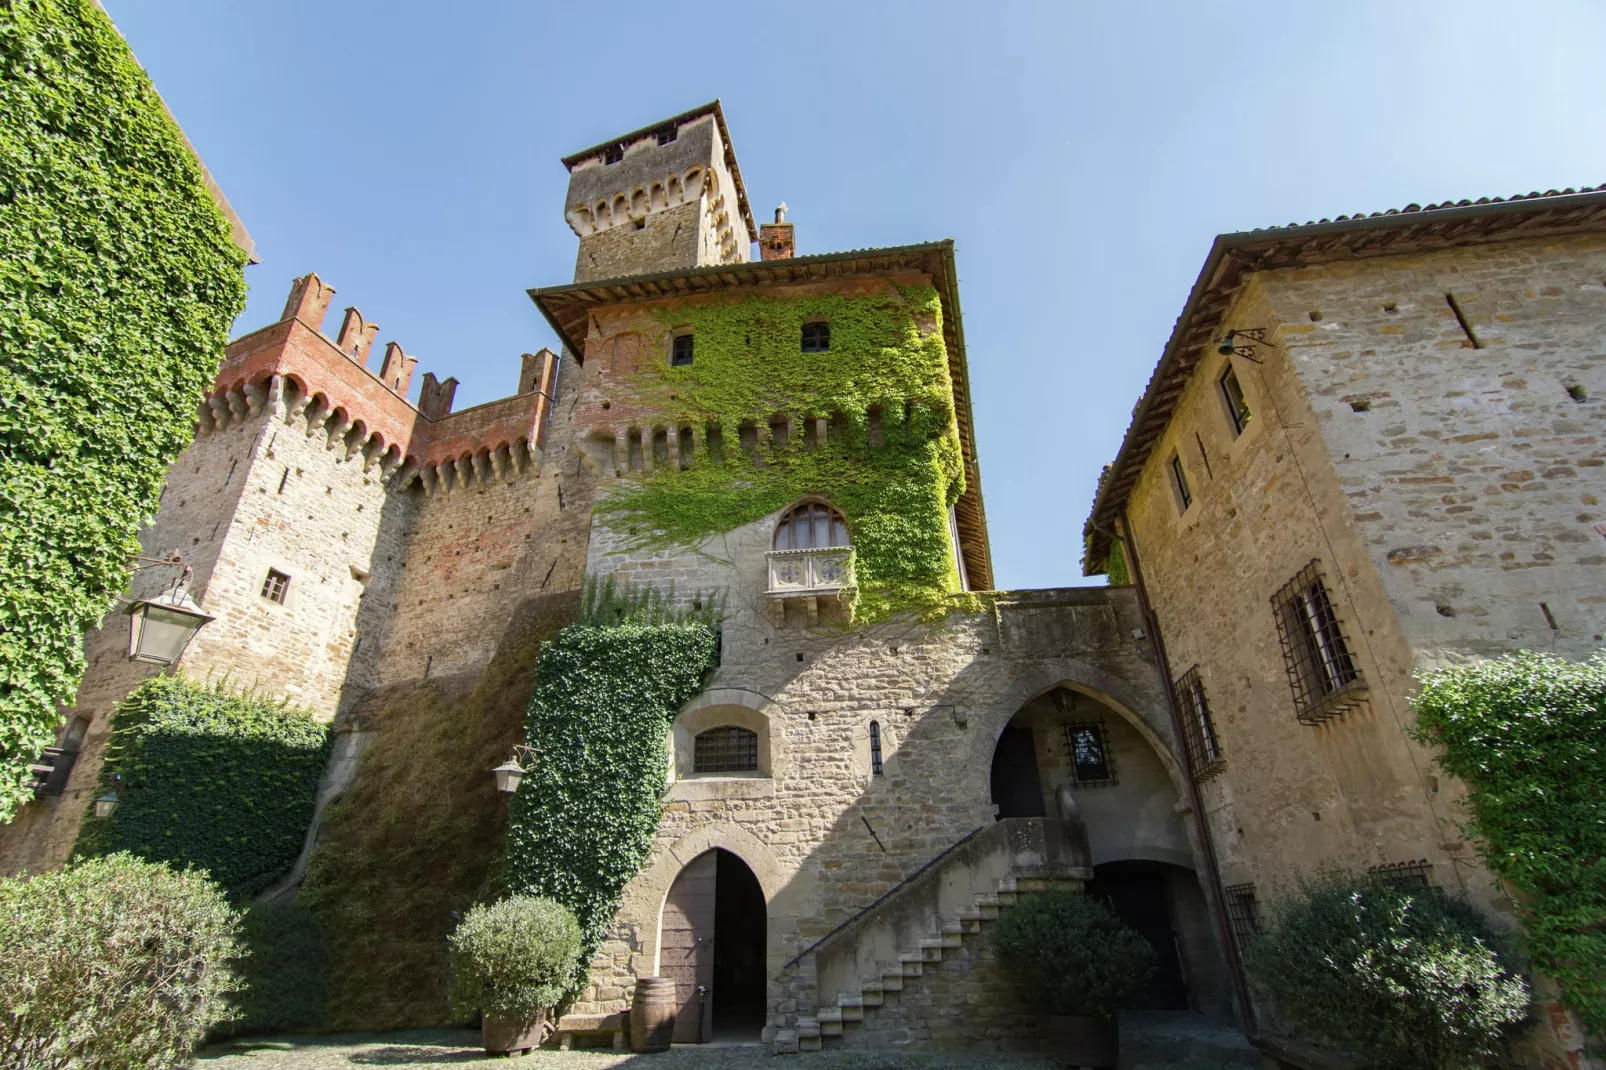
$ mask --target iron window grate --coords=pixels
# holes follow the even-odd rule
[[[882,744],[880,727],[878,721],[870,721],[869,728],[870,750],[872,775],[883,775],[883,765]]]
[[[806,352],[824,352],[830,349],[830,328],[827,322],[810,322],[802,325],[801,332],[801,351]]]
[[[1175,701],[1183,723],[1186,746],[1195,779],[1203,781],[1215,776],[1225,768],[1225,758],[1220,745],[1198,666],[1194,666],[1174,684]]]
[[[1223,892],[1226,903],[1229,923],[1234,941],[1242,958],[1247,958],[1253,938],[1261,933],[1261,923],[1259,905],[1254,886],[1251,882],[1224,887]]]
[[[1114,786],[1118,784],[1117,772],[1110,749],[1105,725],[1100,721],[1067,724],[1064,728],[1067,756],[1074,784],[1079,787]]]
[[[1368,868],[1368,876],[1377,884],[1392,884],[1426,888],[1431,887],[1431,878],[1432,864],[1425,859],[1413,861],[1377,865]]]
[[[1321,576],[1318,561],[1313,560],[1271,598],[1297,717],[1304,724],[1319,724],[1350,709],[1365,698],[1365,689]]]
[[[696,735],[694,750],[694,769],[695,773],[750,772],[758,771],[758,738],[756,732],[737,726],[719,726]]]

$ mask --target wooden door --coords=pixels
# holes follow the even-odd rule
[[[998,804],[998,818],[1033,817],[1046,816],[1032,730],[1024,727],[1006,727],[997,742],[991,768],[991,787],[992,801]]]
[[[671,886],[663,912],[660,949],[660,974],[675,982],[678,1003],[673,1040],[678,1043],[699,1043],[708,1039],[714,964],[715,900],[717,873],[717,852],[709,850],[684,867]]]

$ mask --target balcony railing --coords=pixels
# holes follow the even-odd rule
[[[853,553],[850,546],[812,549],[776,550],[768,553],[768,596],[777,599],[838,594],[854,588]]]

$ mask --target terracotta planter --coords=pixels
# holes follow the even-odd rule
[[[1106,1019],[1079,1016],[1043,1015],[1040,1020],[1040,1029],[1045,1053],[1054,1056],[1064,1066],[1078,1067],[1113,1068],[1119,1064],[1119,1038],[1118,1023],[1114,1018]]]
[[[494,1054],[524,1053],[538,1047],[544,1038],[546,1009],[540,1009],[530,1019],[484,1016],[482,1023],[482,1044],[487,1053]]]

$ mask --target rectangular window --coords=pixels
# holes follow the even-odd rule
[[[1187,510],[1191,504],[1192,498],[1188,484],[1185,471],[1179,455],[1173,454],[1169,463],[1170,470],[1173,486],[1177,499],[1179,513]]]
[[[801,348],[803,352],[824,352],[830,349],[830,328],[828,323],[822,322],[803,323],[801,330]]]
[[[1241,435],[1250,421],[1251,413],[1234,368],[1230,361],[1218,381],[1227,407],[1229,416],[1235,431],[1235,435]]]
[[[1099,721],[1065,725],[1065,741],[1074,783],[1079,787],[1114,786],[1118,783],[1104,724]]]
[[[672,343],[671,360],[671,366],[688,366],[693,363],[694,343],[694,337],[690,334],[675,336]]]
[[[291,579],[288,575],[276,570],[270,569],[267,574],[261,592],[262,597],[283,605],[286,601],[288,585]]]
[[[872,775],[883,775],[883,760],[880,727],[878,721],[871,721],[869,727]]]
[[[1259,934],[1261,930],[1259,907],[1254,885],[1249,883],[1228,886],[1223,889],[1229,921],[1235,943],[1242,957],[1246,957],[1253,937]]]
[[[621,162],[623,157],[623,148],[620,146],[614,146],[605,150],[604,157],[604,161],[605,165],[611,165]]]
[[[1396,884],[1414,888],[1430,888],[1431,865],[1425,858],[1417,861],[1378,865],[1369,868],[1368,873],[1372,880],[1379,884]]]
[[[1202,781],[1221,773],[1225,763],[1197,665],[1174,684],[1175,701],[1184,724],[1185,740],[1195,778]]]
[[[1318,562],[1314,560],[1271,598],[1297,716],[1302,723],[1317,724],[1358,704],[1366,694],[1321,577]]]
[[[659,131],[657,135],[657,143],[661,146],[674,142],[678,137],[678,127],[669,127]]]

